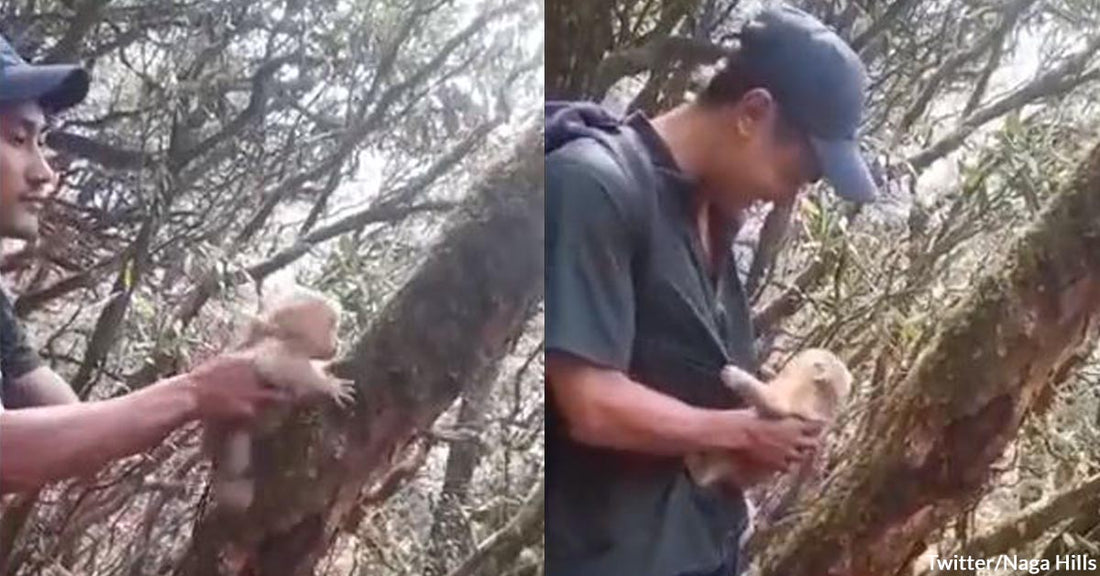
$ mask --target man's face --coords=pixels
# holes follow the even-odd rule
[[[722,142],[714,148],[717,155],[713,179],[725,194],[743,200],[782,203],[791,201],[805,185],[819,179],[821,171],[807,135],[792,124],[783,115],[777,102],[764,89],[753,89],[739,103],[725,107],[719,112]]]
[[[48,164],[44,152],[43,134],[46,127],[46,119],[42,109],[35,101],[0,106],[0,238],[17,238],[32,241],[38,237],[38,214],[48,193],[52,190],[56,182],[56,175]]]

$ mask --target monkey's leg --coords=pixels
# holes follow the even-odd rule
[[[698,452],[685,455],[685,466],[692,480],[699,486],[710,487],[722,482],[731,474],[729,458],[720,453],[714,452]]]
[[[690,454],[685,457],[685,464],[694,482],[698,485],[706,487],[721,485],[731,485],[741,489],[746,489],[761,482],[772,475],[771,473],[761,473],[759,467],[744,458],[739,458],[736,454],[729,452],[710,451]]]
[[[781,418],[789,415],[789,411],[783,402],[772,393],[768,386],[751,374],[740,368],[733,365],[727,365],[722,369],[720,376],[723,383],[736,393],[758,411],[760,415],[769,418]]]
[[[227,432],[219,449],[219,454],[215,461],[215,473],[214,492],[216,501],[219,507],[238,512],[245,510],[251,505],[254,495],[254,480],[251,476],[251,435],[241,430]]]

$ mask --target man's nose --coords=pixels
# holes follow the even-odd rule
[[[34,155],[36,159],[28,166],[27,173],[27,179],[34,193],[44,193],[56,182],[56,174],[51,167],[44,153],[39,152]]]

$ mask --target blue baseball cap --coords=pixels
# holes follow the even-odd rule
[[[26,101],[36,101],[51,112],[61,111],[81,102],[87,94],[91,77],[86,70],[76,65],[65,64],[31,65],[22,58],[2,36],[0,36],[0,105]]]
[[[787,117],[807,134],[826,179],[842,198],[856,202],[871,202],[877,197],[877,186],[860,151],[857,132],[863,115],[868,74],[858,56],[837,34],[811,15],[792,7],[784,5],[761,11],[745,24],[740,34],[742,61],[749,72],[776,98]]]

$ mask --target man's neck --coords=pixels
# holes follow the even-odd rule
[[[742,203],[736,200],[740,195],[738,190],[720,190],[710,177],[712,172],[709,168],[711,162],[715,162],[713,152],[720,135],[715,133],[717,124],[707,111],[697,105],[687,104],[681,105],[653,119],[652,124],[657,133],[664,141],[681,171],[688,176],[697,180],[700,184],[699,193],[702,197],[697,204],[700,209],[720,198],[723,211],[730,220],[739,221],[741,212],[748,208],[751,201],[746,197]]]
[[[656,132],[664,141],[681,171],[690,177],[701,179],[705,177],[705,172],[707,143],[700,140],[710,135],[699,132],[702,128],[700,114],[694,107],[688,104],[683,104],[651,120]]]
[[[688,176],[697,180],[700,184],[692,203],[692,223],[698,236],[710,278],[713,282],[721,265],[722,251],[721,243],[729,239],[730,235],[740,224],[745,206],[739,206],[737,202],[730,203],[731,191],[716,189],[708,178],[708,163],[713,161],[714,122],[702,108],[689,104],[684,104],[654,119],[652,123],[659,136],[664,140],[680,170]]]

